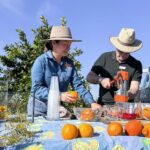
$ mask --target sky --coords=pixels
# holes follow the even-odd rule
[[[77,0],[73,1],[69,0],[13,0],[0,0],[0,56],[5,54],[3,49],[6,44],[14,43],[19,41],[16,29],[22,29],[27,35],[28,40],[32,42],[33,38],[31,28],[37,28],[41,25],[40,16],[43,15],[48,21],[50,25],[60,25],[60,18],[64,16],[67,20],[67,25],[71,28],[72,34],[74,38],[82,40],[82,42],[72,43],[71,50],[75,48],[82,48],[83,54],[77,58],[82,65],[81,73],[85,78],[88,73],[96,60],[101,54],[107,51],[111,51],[115,49],[109,41],[109,37],[114,36],[118,36],[120,29],[123,27],[133,28],[136,32],[136,38],[142,40],[143,46],[140,50],[136,52],[131,54],[142,62],[143,68],[149,67],[150,63],[150,54],[149,56],[150,46],[149,42],[150,36],[150,10],[149,8],[150,4],[149,0],[140,1],[142,0],[123,0],[125,1],[117,0]],[[99,97],[98,96],[98,85],[91,85],[91,92],[95,98]]]

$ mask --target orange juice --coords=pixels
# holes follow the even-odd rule
[[[114,97],[114,101],[117,102],[128,102],[128,96],[122,95],[115,95]]]

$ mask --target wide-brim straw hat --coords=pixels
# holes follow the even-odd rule
[[[115,37],[110,37],[110,42],[119,50],[123,52],[128,53],[134,52],[138,50],[142,47],[142,41],[141,41],[137,39],[135,39],[135,33],[134,29],[128,28],[122,28],[119,34],[119,36]]]
[[[66,40],[74,42],[81,42],[81,40],[77,40],[72,38],[72,35],[69,27],[65,26],[53,26],[51,30],[50,37],[49,39],[40,40],[45,42],[49,41],[56,40]]]

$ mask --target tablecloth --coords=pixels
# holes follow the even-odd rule
[[[94,129],[94,136],[91,138],[78,138],[71,140],[64,140],[61,135],[61,128],[65,125],[63,124],[70,123],[74,124],[77,126],[84,122],[81,122],[77,120],[69,120],[53,121],[49,121],[42,117],[37,117],[36,119],[35,117],[35,122],[31,124],[28,128],[29,131],[35,131],[37,132],[34,137],[19,144],[11,146],[6,147],[5,150],[134,150],[132,149],[139,150],[150,150],[150,139],[148,138],[133,136],[118,136],[114,137],[108,135],[106,129],[107,129],[107,125],[101,122],[87,122],[92,125]]]

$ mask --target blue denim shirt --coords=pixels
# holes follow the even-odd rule
[[[57,74],[59,79],[59,86],[60,92],[66,92],[68,88],[69,82],[75,91],[76,90],[81,98],[83,99],[86,104],[90,104],[96,101],[94,101],[92,96],[89,91],[86,90],[83,85],[82,82],[79,77],[72,61],[72,60],[67,57],[62,57],[61,61],[60,63],[56,62],[56,61],[51,52],[52,51],[48,51],[38,57],[35,61],[32,67],[31,74],[32,81],[32,85],[31,92],[35,92],[35,97],[40,100],[46,102],[48,98],[48,92],[50,87],[51,77],[53,74]]]

